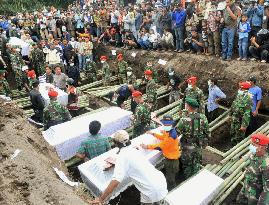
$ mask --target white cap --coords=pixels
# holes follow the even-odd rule
[[[27,67],[29,66],[24,66],[20,69],[23,71],[30,69]]]
[[[123,143],[129,140],[129,135],[127,131],[123,130],[120,130],[115,133],[113,138],[115,139],[113,140],[121,143]]]

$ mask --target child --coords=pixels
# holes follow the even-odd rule
[[[150,44],[150,48],[154,50],[156,50],[158,47],[159,35],[156,33],[155,32],[153,29],[150,29],[149,40]]]
[[[207,23],[208,22],[204,21],[202,23],[202,37],[204,45],[203,48],[203,52],[205,55],[209,55],[208,50],[208,32]]]
[[[250,23],[246,20],[248,19],[247,14],[243,14],[240,21],[238,25],[238,32],[239,38],[238,42],[239,50],[239,58],[237,59],[238,61],[243,60],[241,61],[246,61],[247,59],[248,43],[249,33],[251,30]]]

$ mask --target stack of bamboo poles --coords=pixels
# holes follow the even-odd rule
[[[20,90],[13,90],[12,89],[11,94],[12,99],[19,98],[27,96],[27,92],[23,90],[19,91]]]
[[[223,158],[219,164],[210,165],[206,165],[205,169],[207,169],[218,176],[224,178],[224,182],[219,189],[217,195],[211,203],[213,205],[218,205],[222,203],[227,197],[237,186],[241,182],[244,177],[244,168],[250,163],[249,156],[248,146],[250,145],[250,139],[253,134],[258,133],[263,133],[267,135],[269,134],[269,122],[267,122],[263,125],[252,134],[225,153],[219,153]]]
[[[116,85],[112,86],[106,86],[94,88],[91,88],[84,91],[84,93],[85,93],[96,96],[97,97],[104,97],[108,95],[109,93],[113,91],[114,92],[122,86],[120,85]]]
[[[98,87],[102,85],[103,85],[103,81],[101,79],[100,81],[96,81],[92,83],[81,86],[79,88],[80,91],[85,91],[91,88]],[[116,76],[114,76],[110,78],[111,83],[112,82],[118,80],[118,77]]]

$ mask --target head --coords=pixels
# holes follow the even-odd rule
[[[32,83],[33,88],[37,90],[39,89],[39,82],[40,81],[36,80]]]
[[[89,125],[89,131],[91,135],[97,135],[99,132],[101,128],[101,123],[98,121],[92,121]]]
[[[165,132],[170,132],[173,127],[175,122],[171,116],[167,115],[165,115],[161,121],[161,122],[164,126],[163,128]]]
[[[36,78],[36,74],[34,70],[32,70],[28,72],[27,75],[30,79],[35,79]]]
[[[251,86],[257,85],[256,84],[257,80],[255,76],[250,76],[249,79],[250,84],[251,82]]]
[[[168,69],[168,75],[172,77],[172,75],[173,77],[175,73],[174,68],[172,68],[172,67]]]
[[[118,54],[117,59],[118,61],[122,61],[123,59],[123,55],[122,54]]]
[[[188,80],[187,78],[188,87],[191,88],[195,88],[196,87],[197,79],[195,76],[190,77]]]
[[[212,78],[208,80],[208,86],[211,87],[215,85],[217,85],[217,79],[213,78]]]
[[[45,71],[47,75],[49,75],[53,72],[52,71],[51,67],[47,65],[45,68]]]
[[[69,87],[73,87],[74,85],[74,80],[72,78],[68,78],[66,81],[66,82],[68,86]]]
[[[242,15],[241,20],[242,22],[246,22],[248,18],[247,14],[245,13],[243,14]]]
[[[127,69],[127,75],[128,77],[132,75],[133,71],[132,73],[132,68],[131,67],[127,67],[126,71]]]
[[[196,99],[190,98],[186,98],[185,101],[185,109],[189,111],[187,112],[192,112],[196,111],[199,107],[199,104]]]
[[[22,71],[26,73],[28,73],[29,70],[28,65],[27,67],[26,65],[22,67]]]
[[[134,91],[132,94],[133,100],[138,104],[142,103],[143,101],[142,93],[139,91]]]
[[[68,40],[67,39],[63,39],[62,43],[64,43],[62,44],[66,46],[68,44]]]
[[[145,77],[147,80],[151,80],[152,78],[152,71],[150,70],[146,70],[144,73]]]
[[[101,56],[100,59],[101,63],[103,63],[107,61],[107,57],[105,56]]]
[[[61,67],[60,66],[56,66],[55,69],[55,73],[56,75],[60,75],[62,72]]]
[[[57,100],[58,92],[52,89],[52,91],[51,89],[48,93],[48,95],[51,101],[56,101]]]
[[[249,147],[251,153],[259,157],[263,156],[267,153],[267,149],[269,142],[269,137],[264,134],[258,133],[253,135],[252,135],[251,139],[251,143]]]
[[[192,28],[191,33],[192,37],[197,37],[198,35],[198,33],[196,28]]]
[[[121,149],[121,148],[129,146],[131,144],[130,140],[129,135],[125,130],[121,130],[117,131],[114,135],[113,140],[115,144],[115,146]]]
[[[0,70],[0,78],[4,78],[5,76],[6,70]]]
[[[245,82],[240,82],[239,85],[239,89],[238,94],[243,94],[244,92],[249,91],[247,90],[251,87],[251,83],[247,81]]]

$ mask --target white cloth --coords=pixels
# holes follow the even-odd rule
[[[166,180],[162,172],[158,171],[137,149],[130,147],[122,148],[117,159],[112,179],[117,181],[122,182],[124,178],[130,178],[132,182],[135,186],[142,194],[143,198],[141,198],[141,202],[146,203],[152,203],[157,202],[163,199],[168,194]]]
[[[53,84],[45,83],[40,83],[39,88],[39,92],[40,92],[42,97],[43,97],[45,101],[45,103],[46,107],[49,103],[50,101],[48,94],[49,88],[53,88],[54,90],[58,92],[57,101],[62,105],[66,106],[68,103],[68,94],[52,85]]]
[[[167,204],[172,205],[178,205],[180,200],[180,204],[193,205],[207,205],[214,197],[218,192],[219,185],[220,186],[224,181],[223,179],[215,175],[207,170],[203,170],[194,176],[177,188],[172,191],[166,196],[165,200]]]
[[[77,151],[80,146],[81,142],[85,141],[89,135],[89,125],[91,121],[96,120],[100,122],[102,126],[100,132],[102,135],[109,136],[119,130],[127,128],[131,125],[131,112],[122,109],[118,107],[112,107],[108,109],[100,112],[99,112],[88,115],[78,118],[72,120],[55,126],[50,127],[49,129],[43,132],[43,136],[48,143],[55,148],[61,160],[67,160],[71,158],[75,155]]]
[[[84,182],[95,197],[99,197],[100,195],[106,188],[112,179],[114,172],[113,168],[107,171],[103,171],[104,161],[107,157],[112,157],[116,158],[114,154],[118,152],[118,147],[107,152],[84,163],[78,167],[82,178]],[[138,152],[142,155],[144,159],[148,160],[149,162],[155,166],[160,163],[163,159],[162,153],[157,150],[147,150],[141,148]],[[140,147],[140,143],[150,144],[154,144],[160,142],[156,138],[151,135],[147,134],[142,134],[144,135],[139,136],[131,141],[131,147]],[[116,197],[130,186],[133,184],[130,178],[125,178],[111,195],[110,200]],[[158,132],[162,128],[158,128],[155,130],[151,130],[154,132]],[[113,134],[111,137],[113,138]]]

